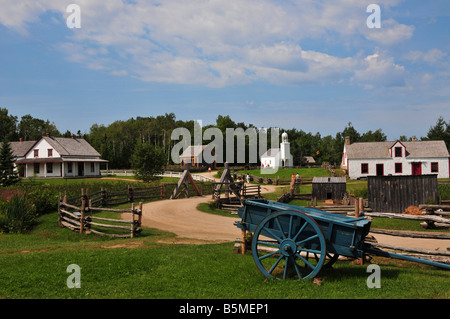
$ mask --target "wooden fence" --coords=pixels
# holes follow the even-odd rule
[[[68,198],[66,194],[60,194],[58,205],[58,217],[60,226],[82,233],[87,232],[114,237],[133,237],[141,231],[142,205],[142,201],[169,199],[177,185],[174,183],[164,183],[160,185],[152,187],[129,187],[125,190],[115,191],[104,189],[94,193],[89,193],[89,190],[81,190],[81,195],[76,197]],[[203,182],[195,183],[203,196],[211,193],[210,187],[205,187]],[[95,216],[98,212],[113,212],[118,214],[118,219]],[[106,208],[109,206],[115,206],[130,203],[131,208],[127,209],[118,209]],[[102,231],[103,228],[120,230],[120,233],[114,233]],[[122,214],[130,215],[130,219],[123,219]],[[134,202],[140,202],[138,206],[135,206]]]
[[[244,184],[243,182],[230,184],[228,181],[224,183],[212,183],[211,191],[212,199],[216,199],[220,198],[222,193],[228,198],[232,193],[230,189],[230,185],[236,187],[240,196],[240,199],[257,198],[261,198],[261,186],[253,184]],[[221,185],[219,189],[216,186]]]
[[[250,181],[254,181],[258,183],[266,184],[281,185],[290,185],[292,180],[290,179],[281,179],[278,177],[274,178],[259,176],[253,175],[249,175],[250,177]],[[301,177],[299,178],[300,182],[299,184],[311,184],[312,182],[313,177]],[[246,182],[246,178],[247,174],[241,174],[233,173],[232,175],[235,180],[239,177]]]
[[[70,204],[66,196],[60,195],[58,206],[58,215],[59,225],[80,233],[93,233],[113,237],[133,237],[142,230],[141,226],[142,216],[142,202],[136,208],[133,202],[130,209],[115,209],[103,207],[98,207],[94,206],[92,200],[89,200],[87,195],[84,194],[77,198],[72,198],[71,201],[79,201],[81,205]],[[118,218],[110,218],[95,216],[94,214],[101,211],[117,213]],[[129,219],[121,218],[124,214],[129,215]],[[115,232],[108,231],[108,229],[113,229]]]

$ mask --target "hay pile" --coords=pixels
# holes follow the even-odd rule
[[[403,214],[414,215],[421,215],[425,214],[417,207],[412,205],[408,207]]]

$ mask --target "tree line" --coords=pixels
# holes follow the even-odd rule
[[[134,167],[133,162],[139,161],[145,153],[158,154],[158,163],[173,164],[171,157],[171,149],[179,140],[172,140],[171,136],[174,129],[182,127],[188,129],[191,134],[191,145],[194,145],[194,134],[197,122],[193,120],[185,121],[177,120],[174,113],[167,113],[163,115],[131,118],[127,120],[118,120],[108,125],[94,123],[87,132],[82,133],[78,131],[75,135],[80,138],[84,138],[101,154],[102,158],[109,161],[109,169],[128,169]],[[334,135],[322,136],[319,132],[315,133],[307,132],[293,128],[289,129],[280,128],[280,132],[287,132],[294,161],[294,165],[304,165],[304,156],[312,156],[318,164],[325,162],[340,165],[346,135],[350,137],[351,142],[365,142],[386,141],[386,135],[379,129],[374,131],[358,132],[350,122],[342,130]],[[24,140],[36,140],[47,133],[57,137],[70,137],[73,133],[67,130],[63,134],[58,130],[54,123],[47,120],[36,118],[29,114],[22,116],[20,121],[17,116],[9,114],[8,110],[0,107],[0,141],[7,140],[11,141]],[[418,138],[420,140],[444,140],[448,149],[450,145],[450,121],[445,121],[441,115],[435,125],[430,126],[427,136]],[[241,128],[245,131],[249,128],[254,128],[259,131],[253,124],[248,124],[233,121],[229,115],[218,115],[216,123],[201,127],[203,133],[207,128],[216,127],[225,135],[227,128]],[[248,162],[248,149],[250,142],[248,136],[245,137],[246,155],[245,162]],[[267,128],[267,147],[270,148],[270,133],[271,128]],[[402,141],[410,140],[415,137],[408,137],[403,135],[398,138]],[[207,144],[211,141],[203,140],[203,144]],[[224,146],[224,153],[226,157],[226,147]]]

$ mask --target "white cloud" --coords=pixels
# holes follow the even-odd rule
[[[410,26],[398,23],[398,22],[392,19],[388,19],[386,20],[382,20],[380,29],[375,28],[371,29],[367,28],[364,29],[364,33],[366,38],[375,42],[379,44],[386,45],[391,45],[400,43],[405,41],[409,39],[413,36],[414,30],[414,26]]]
[[[354,77],[355,82],[365,85],[368,88],[372,88],[376,86],[387,87],[401,87],[405,85],[405,68],[402,66],[395,63],[393,58],[381,53],[377,53],[367,56],[361,63],[360,69],[355,70]]]
[[[381,32],[369,32],[365,24],[367,16],[364,3],[358,0],[332,1],[305,0],[301,1],[249,0],[232,1],[226,0],[180,0],[152,1],[136,0],[132,2],[117,0],[77,0],[81,9],[82,27],[70,31],[69,41],[56,45],[66,56],[68,61],[80,63],[91,69],[106,70],[109,74],[134,76],[146,81],[195,84],[217,87],[240,84],[247,84],[258,79],[277,84],[336,82],[347,81],[351,76],[371,86],[389,75],[394,75],[390,83],[399,83],[403,69],[387,57],[340,56],[301,47],[301,43],[306,39],[345,41],[351,37],[362,35],[371,40],[383,44],[390,44],[412,37],[413,27],[403,25],[391,19],[383,22]],[[65,9],[72,0],[21,0],[3,6],[0,15],[0,23],[23,33],[29,24],[38,21],[41,14],[51,11],[65,20]]]
[[[434,64],[440,62],[441,62],[446,58],[448,54],[447,53],[435,48],[433,48],[426,52],[419,51],[415,50],[409,52],[405,57],[405,59],[409,60],[415,63],[420,62],[425,62],[430,64]]]

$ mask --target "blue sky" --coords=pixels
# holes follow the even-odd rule
[[[60,131],[87,132],[92,124],[106,124],[139,116],[155,116],[173,112],[179,120],[202,120],[203,124],[213,124],[218,115],[230,115],[234,121],[264,127],[298,128],[308,132],[336,135],[350,122],[360,133],[381,128],[391,141],[401,135],[424,137],[430,126],[435,124],[439,115],[450,121],[450,34],[450,2],[446,0],[418,1],[401,0],[378,1],[346,0],[341,1],[303,0],[166,0],[162,1],[80,0],[0,0],[0,105],[19,117],[27,114],[54,122]],[[368,29],[366,8],[371,2],[381,7],[381,29]],[[66,8],[70,4],[77,4],[81,10],[81,28],[68,29]]]

